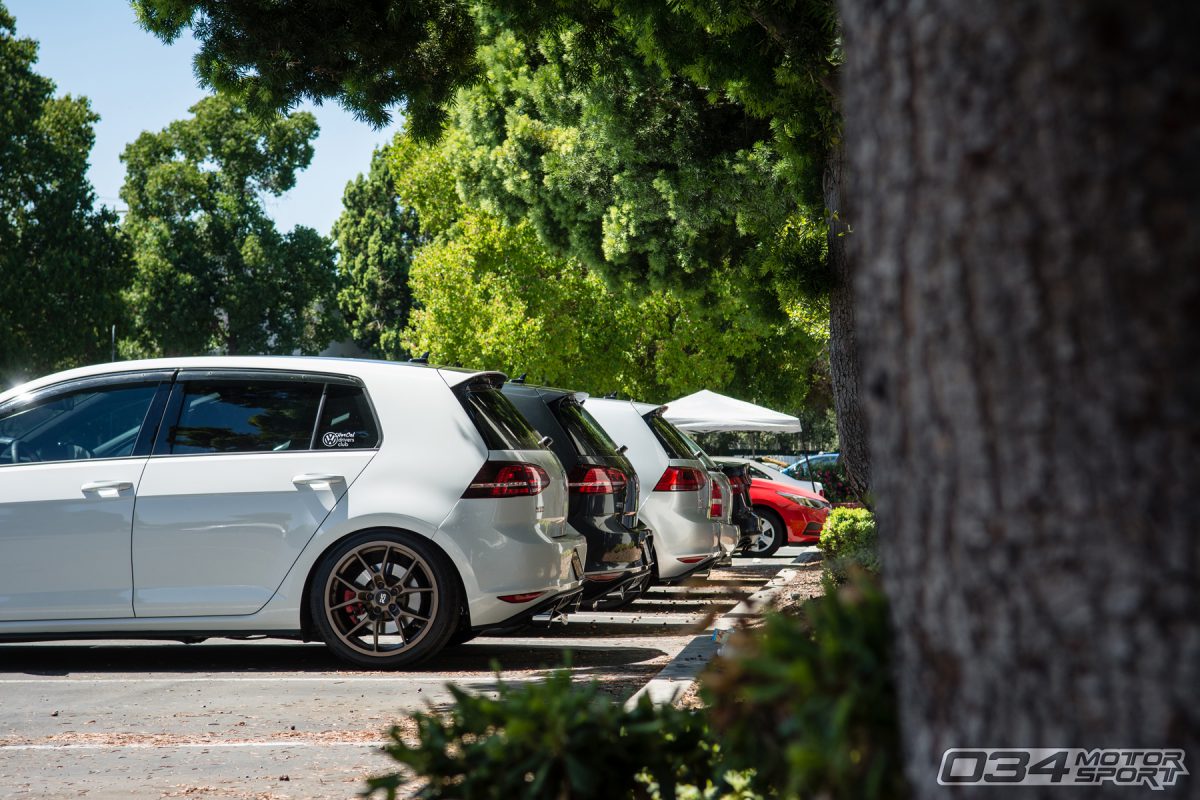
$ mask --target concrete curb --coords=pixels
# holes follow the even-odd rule
[[[758,617],[798,571],[794,569],[784,568],[764,586],[715,621],[711,629],[697,636],[681,651],[653,678],[626,701],[625,710],[633,710],[643,696],[649,697],[653,705],[660,706],[674,703],[687,692],[702,671],[722,647],[726,634],[740,623]],[[806,564],[814,560],[807,552],[793,560],[792,564]]]

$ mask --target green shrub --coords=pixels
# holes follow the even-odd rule
[[[876,527],[874,515],[864,508],[834,508],[830,513],[820,534],[818,545],[822,552],[826,573],[837,583],[844,583],[850,571],[857,567],[876,574],[879,568]]]
[[[630,712],[601,692],[595,682],[573,683],[568,671],[559,671],[545,681],[513,685],[500,683],[497,697],[491,698],[450,687],[455,702],[447,717],[435,712],[416,713],[418,743],[409,747],[398,728],[392,728],[388,753],[426,782],[415,796],[427,800],[542,800],[579,800],[647,797],[650,783],[664,800],[674,800],[677,782],[703,786],[713,771],[713,747],[702,719],[695,713],[668,707],[654,708],[647,699]],[[367,794],[382,792],[391,800],[406,780],[400,773],[369,779]]]
[[[892,681],[887,604],[873,577],[857,572],[847,585],[803,605],[799,616],[771,615],[762,629],[737,635],[735,656],[716,660],[704,679],[702,695],[708,706],[696,711],[652,707],[647,700],[629,712],[599,691],[597,683],[575,683],[564,670],[541,682],[499,686],[497,698],[479,696],[451,687],[455,701],[448,713],[416,713],[417,743],[406,743],[399,728],[393,728],[388,753],[408,770],[369,780],[366,795],[382,792],[393,799],[409,779],[422,783],[415,797],[430,800],[745,800],[809,798],[902,800],[909,794],[901,772],[895,689]]]
[[[728,770],[753,770],[751,784],[756,790],[786,798],[902,799],[909,794],[902,773],[896,694],[891,669],[891,641],[887,602],[875,579],[859,571],[847,585],[803,604],[801,617],[769,616],[761,634],[741,640],[737,657],[718,664],[706,674],[702,695],[710,707],[709,720],[720,746],[721,767]]]

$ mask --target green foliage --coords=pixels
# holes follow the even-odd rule
[[[753,770],[752,786],[765,794],[774,791],[779,797],[815,797],[901,800],[909,794],[902,774],[896,693],[892,675],[891,636],[886,599],[875,581],[862,575],[850,584],[804,604],[800,619],[776,615],[768,618],[762,634],[741,638],[737,654],[708,672],[702,694],[710,706],[709,719],[726,769]]]
[[[302,225],[281,235],[263,209],[262,195],[280,195],[294,185],[296,172],[309,164],[317,125],[311,114],[301,113],[263,123],[226,97],[204,98],[191,109],[194,117],[174,122],[158,133],[143,132],[122,154],[128,173],[121,195],[130,208],[123,225],[135,247],[136,277],[127,298],[135,317],[136,335],[126,346],[127,354],[166,355],[219,351],[231,354],[316,352],[339,335],[342,325],[334,313],[334,255],[328,240]]]
[[[488,80],[460,92],[453,113],[463,141],[460,184],[470,200],[512,222],[528,221],[551,250],[577,258],[617,286],[639,293],[664,288],[697,301],[720,302],[723,284],[735,284],[744,309],[767,323],[782,319],[781,295],[791,296],[806,282],[813,291],[824,270],[826,232],[822,220],[798,203],[800,177],[771,144],[771,127],[726,97],[646,62],[631,43],[610,32],[602,55],[581,25],[548,31],[526,45],[512,31],[484,26],[486,41],[478,55]]]
[[[835,508],[830,512],[819,537],[819,547],[823,554],[826,573],[839,583],[845,582],[855,568],[865,569],[875,573],[879,571],[876,524],[873,514],[865,508]]]
[[[403,343],[412,352],[432,351],[435,361],[475,368],[501,369],[511,374],[528,373],[530,381],[570,387],[597,393],[616,391],[639,398],[662,401],[708,387],[791,407],[800,403],[808,386],[808,368],[822,353],[824,331],[803,320],[764,324],[751,312],[739,286],[729,279],[711,281],[712,299],[661,289],[634,294],[615,291],[577,259],[551,254],[527,222],[510,223],[462,199],[457,190],[463,139],[454,128],[442,141],[431,146],[400,135],[389,150],[399,204],[415,209],[427,242],[416,250],[409,277],[416,305]]]
[[[490,0],[484,7],[492,10],[492,18],[504,27],[518,32],[526,43],[541,42],[545,36],[565,31],[577,31],[576,43],[582,50],[581,69],[602,76],[617,72],[614,66],[629,63],[620,53],[630,51],[661,74],[684,80],[703,89],[716,105],[726,102],[737,107],[748,124],[760,119],[769,127],[771,146],[783,156],[801,182],[800,200],[809,207],[822,207],[821,178],[828,149],[840,136],[840,120],[835,87],[842,56],[835,1],[831,0],[686,0],[666,4],[652,0],[587,0],[570,4],[554,0]]]
[[[400,727],[393,728],[388,753],[407,769],[369,780],[367,793],[410,796],[408,781],[423,781],[415,796],[424,800],[569,800],[649,798],[653,800],[757,800],[768,797],[902,800],[909,794],[902,775],[887,603],[875,581],[862,574],[852,583],[804,605],[800,617],[772,615],[763,629],[738,634],[734,656],[715,661],[704,678],[705,708],[689,711],[641,704],[629,712],[601,693],[596,683],[576,684],[562,671],[542,683],[500,684],[493,699],[450,687],[455,700],[447,715],[432,711],[415,715],[417,741],[409,743]]]
[[[601,692],[598,683],[572,684],[569,671],[559,671],[542,682],[498,686],[496,698],[472,694],[451,685],[454,703],[447,717],[433,711],[415,714],[418,742],[409,746],[401,729],[393,727],[387,753],[426,782],[414,796],[423,800],[533,800],[557,798],[609,800],[634,796],[641,784],[653,782],[663,798],[674,799],[676,783],[701,783],[710,772],[713,749],[701,721],[695,715],[674,709],[655,709],[647,700],[628,712]],[[402,772],[368,780],[368,793],[384,793],[391,800],[406,783]]]
[[[262,118],[294,108],[302,99],[338,99],[344,107],[377,126],[388,122],[391,108],[403,103],[409,126],[424,136],[435,135],[443,120],[442,106],[456,88],[474,76],[475,28],[466,3],[455,0],[370,0],[328,0],[318,3],[265,0],[133,0],[141,24],[169,44],[190,26],[201,45],[194,64],[202,82],[236,98]]]
[[[347,185],[343,198],[344,209],[332,231],[337,244],[341,285],[338,295],[338,304],[356,345],[374,356],[397,359],[407,356],[399,335],[407,324],[412,302],[409,280],[409,270],[414,251],[422,242],[416,211],[401,205],[395,191],[395,179],[386,150],[375,150],[367,177],[359,176]]]
[[[0,375],[11,379],[109,358],[110,325],[125,325],[120,296],[131,275],[129,247],[117,228],[117,216],[107,208],[96,209],[94,193],[85,176],[97,118],[85,98],[54,97],[54,83],[32,71],[38,54],[35,41],[16,38],[15,20],[0,3],[0,173],[0,324]]]

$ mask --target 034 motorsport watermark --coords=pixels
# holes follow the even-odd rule
[[[1110,783],[1115,785],[1148,787],[1157,790],[1174,786],[1179,776],[1190,774],[1184,764],[1185,752],[1179,749],[1116,749],[992,748],[951,748],[944,752],[937,782],[942,785],[1042,786],[1095,785]]]

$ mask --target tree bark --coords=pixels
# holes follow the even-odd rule
[[[917,797],[946,796],[935,781],[941,755],[949,747],[1171,747],[1187,749],[1192,797],[1200,787],[1200,409],[1200,2],[1176,0],[1155,3],[925,0],[840,0],[847,58],[843,99],[859,261],[855,302],[886,588],[892,600],[907,770]],[[1137,790],[1108,788],[1114,797],[1140,796]]]
[[[868,500],[870,485],[870,458],[866,421],[860,394],[860,366],[855,319],[853,284],[853,253],[848,251],[850,234],[849,215],[844,190],[843,171],[844,155],[841,146],[836,146],[830,153],[823,176],[823,185],[829,234],[829,266],[831,275],[829,360],[830,374],[842,463],[850,489],[859,499]]]

